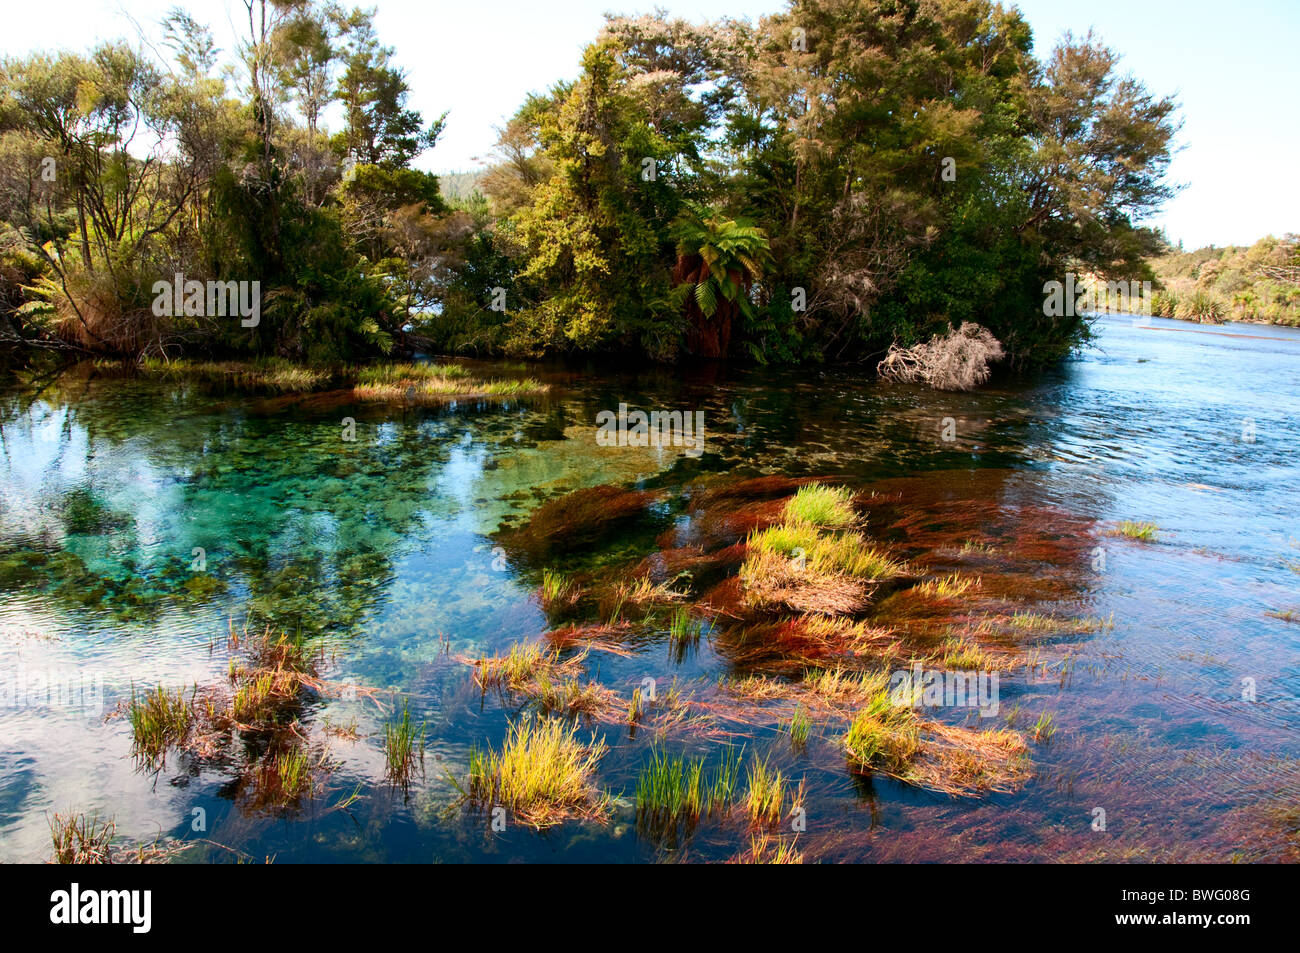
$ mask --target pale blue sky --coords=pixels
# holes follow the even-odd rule
[[[1242,0],[1228,5],[1199,0],[1020,0],[1018,5],[1034,28],[1037,50],[1043,54],[1067,28],[1081,34],[1091,28],[1123,56],[1123,65],[1158,93],[1177,92],[1183,104],[1184,127],[1171,178],[1188,186],[1155,221],[1189,246],[1251,242],[1265,234],[1300,230],[1300,122],[1296,103],[1300,87],[1300,0]],[[438,146],[420,164],[435,171],[467,169],[491,148],[495,126],[516,109],[525,93],[575,75],[581,49],[599,30],[603,11],[647,12],[655,0],[562,0],[557,5],[530,0],[471,0],[457,3],[423,0],[364,0],[360,5],[378,5],[378,30],[410,77],[413,104],[430,118],[449,108],[449,124]],[[0,54],[55,48],[84,49],[100,38],[134,35],[126,10],[155,37],[157,21],[176,0],[47,0],[5,4]],[[754,18],[785,6],[781,0],[659,0],[671,13],[696,20],[724,15]],[[226,52],[242,7],[237,0],[192,0],[182,5],[212,27]]]

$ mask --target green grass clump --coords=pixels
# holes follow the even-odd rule
[[[1157,541],[1158,525],[1152,522],[1135,522],[1125,520],[1108,532],[1108,535],[1133,539],[1145,542],[1153,542]]]
[[[693,821],[704,815],[723,814],[729,811],[736,797],[744,748],[725,745],[716,768],[706,773],[704,758],[669,757],[657,748],[652,751],[650,763],[643,768],[638,778],[636,793],[636,809],[641,822],[651,821],[661,826],[683,820]]]
[[[882,690],[869,700],[856,714],[844,739],[844,746],[853,762],[863,767],[880,768],[895,774],[903,772],[920,750],[920,734],[913,711],[908,707],[895,704],[888,690]]]
[[[548,612],[557,613],[573,609],[581,594],[579,587],[560,573],[547,569],[543,573],[539,592],[542,606]]]
[[[851,504],[853,494],[845,488],[813,484],[801,488],[786,505],[784,517],[786,523],[828,529],[845,529],[857,525],[858,517]]]
[[[708,805],[711,813],[726,809],[733,801],[736,795],[740,777],[740,768],[743,758],[744,748],[728,744],[723,748],[718,766],[713,774],[709,789]]]
[[[1029,732],[1035,742],[1044,742],[1049,741],[1057,731],[1054,715],[1049,712],[1043,712]]]
[[[440,380],[461,379],[469,377],[469,371],[463,366],[452,364],[400,362],[391,362],[378,364],[355,366],[349,369],[357,384],[373,385],[424,380]]]
[[[500,751],[475,749],[470,752],[468,797],[480,803],[505,805],[522,821],[538,828],[553,824],[570,814],[590,816],[603,809],[604,799],[597,799],[593,784],[594,771],[608,747],[598,740],[585,745],[576,738],[577,725],[566,728],[561,720],[549,718],[526,718],[512,725]]]
[[[307,753],[300,747],[276,753],[272,766],[278,782],[279,792],[283,799],[291,800],[311,789],[311,775],[309,770]]]
[[[388,778],[394,783],[404,786],[408,784],[417,763],[422,767],[424,754],[425,730],[426,726],[422,722],[417,729],[410,716],[409,701],[404,703],[402,714],[398,720],[385,724],[385,759]]]
[[[694,818],[705,812],[706,808],[703,773],[704,759],[687,759],[681,756],[669,757],[657,749],[652,752],[650,763],[639,774],[636,791],[636,808],[640,818],[653,817],[665,820],[675,820],[683,816]]]
[[[698,644],[703,627],[702,621],[692,615],[688,608],[679,606],[674,609],[669,620],[669,637],[671,642],[683,644]]]
[[[803,748],[807,743],[811,730],[812,724],[811,717],[807,709],[797,703],[788,727],[792,745],[797,748]]]
[[[755,755],[750,762],[747,778],[747,790],[745,800],[745,809],[751,820],[759,824],[772,824],[779,823],[783,816],[783,806],[785,801],[787,780],[782,771],[770,766],[767,758],[760,759]]]
[[[275,676],[269,672],[247,674],[240,682],[232,699],[232,713],[235,721],[245,724],[252,724],[265,720],[274,708],[273,695]]]
[[[161,758],[169,747],[182,744],[189,732],[193,719],[193,706],[180,689],[170,692],[159,686],[154,690],[137,697],[133,690],[127,710],[127,718],[132,730],[136,753],[152,763]]]
[[[877,582],[900,574],[904,568],[852,528],[859,523],[846,490],[812,484],[802,489],[787,502],[781,523],[751,532],[746,541],[746,557],[740,571],[747,604],[771,610],[775,608],[827,615],[846,615],[863,609]]]
[[[827,535],[806,524],[797,525],[782,524],[754,532],[749,538],[748,545],[753,550],[791,558],[802,555],[806,571],[815,575],[844,573],[853,576],[875,579],[889,578],[901,572],[901,566],[878,549],[868,544],[860,534],[849,532]]]
[[[980,671],[992,669],[991,659],[979,646],[965,639],[955,637],[944,640],[940,656],[941,664],[952,669]]]

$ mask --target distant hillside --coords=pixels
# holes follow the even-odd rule
[[[438,173],[439,184],[442,195],[450,201],[457,200],[465,200],[471,198],[478,187],[482,171],[454,171]]]
[[[1162,286],[1153,296],[1152,311],[1158,316],[1213,322],[1232,320],[1300,326],[1300,235],[1289,233],[1281,239],[1269,236],[1250,246],[1207,247],[1191,251],[1174,250],[1150,262]]]

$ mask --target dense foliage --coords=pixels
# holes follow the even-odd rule
[[[451,202],[413,161],[437,141],[443,119],[428,124],[406,105],[407,86],[365,13],[309,0],[240,0],[248,31],[236,52],[238,82],[221,73],[209,31],[179,9],[164,23],[173,59],[165,64],[126,44],[5,61],[0,76],[0,334],[13,340],[132,355],[221,350],[331,362],[420,347],[530,355],[626,351],[665,361],[688,355],[791,361],[880,357],[891,344],[910,345],[968,321],[986,326],[1018,364],[1055,360],[1087,335],[1085,318],[1043,315],[1043,284],[1072,271],[1125,279],[1152,277],[1144,259],[1161,249],[1159,235],[1140,224],[1164,201],[1176,105],[1117,72],[1116,57],[1094,38],[1066,38],[1040,61],[1020,12],[985,0],[792,0],[787,11],[758,21],[685,22],[663,14],[612,18],[584,52],[578,78],[528,98],[501,131],[493,164]],[[199,281],[260,281],[263,318],[254,326],[210,314],[157,315],[151,288],[177,274]],[[321,124],[332,108],[343,127],[332,135]]]
[[[1162,287],[1153,297],[1152,311],[1158,316],[1213,322],[1232,320],[1272,323],[1300,327],[1300,235],[1290,234],[1280,239],[1269,236],[1248,247],[1209,247],[1191,251],[1172,248],[1151,263]]]

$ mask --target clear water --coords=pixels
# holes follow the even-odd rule
[[[471,745],[499,744],[517,708],[477,690],[461,657],[498,653],[549,628],[535,594],[538,574],[500,547],[502,526],[516,525],[542,501],[575,488],[612,484],[676,490],[689,482],[766,474],[834,477],[902,500],[892,531],[937,572],[950,568],[943,553],[966,538],[994,540],[999,556],[985,568],[1033,606],[1115,620],[1104,631],[1042,640],[1047,657],[1075,656],[1066,676],[1004,678],[1002,706],[1055,714],[1059,733],[1031,750],[1036,776],[1018,793],[958,799],[850,775],[832,736],[818,735],[802,754],[781,747],[776,724],[733,725],[736,740],[766,751],[807,787],[807,830],[798,841],[808,860],[1296,859],[1300,830],[1295,794],[1300,777],[1300,625],[1266,613],[1300,609],[1300,332],[1277,328],[1207,327],[1113,316],[1099,321],[1097,346],[1049,374],[957,395],[879,383],[854,370],[670,372],[652,368],[526,369],[554,385],[546,399],[437,409],[307,404],[184,385],[122,380],[81,368],[52,380],[10,381],[0,404],[0,675],[29,689],[0,707],[0,861],[39,860],[49,855],[48,814],[80,810],[114,818],[124,840],[205,839],[185,860],[438,861],[725,859],[748,840],[735,825],[707,823],[672,849],[637,829],[630,796],[652,740],[623,726],[591,726],[610,745],[598,781],[616,797],[608,823],[570,821],[540,833],[518,824],[494,833],[483,814],[462,806],[447,774],[463,778]],[[384,781],[383,711],[367,698],[317,699],[302,716],[307,730],[356,722],[357,739],[328,738],[334,768],[323,791],[293,811],[260,812],[243,801],[229,766],[174,755],[156,772],[132,758],[129,726],[109,714],[136,686],[212,684],[225,674],[220,642],[229,623],[251,618],[323,639],[331,652],[330,678],[392,692],[428,723],[425,773],[405,794]],[[740,667],[710,640],[681,660],[655,637],[599,661],[599,682],[627,693],[647,674],[706,691]],[[595,416],[617,406],[705,411],[706,453],[597,446]],[[586,558],[609,562],[646,555],[660,531],[689,519],[671,508]],[[1157,522],[1159,541],[1147,545],[1104,535],[1118,519]],[[42,677],[89,686],[71,705],[39,700]],[[710,752],[718,739],[672,738],[676,750]],[[344,416],[357,419],[356,442],[341,439]],[[1106,831],[1093,830],[1094,808],[1106,811]]]

